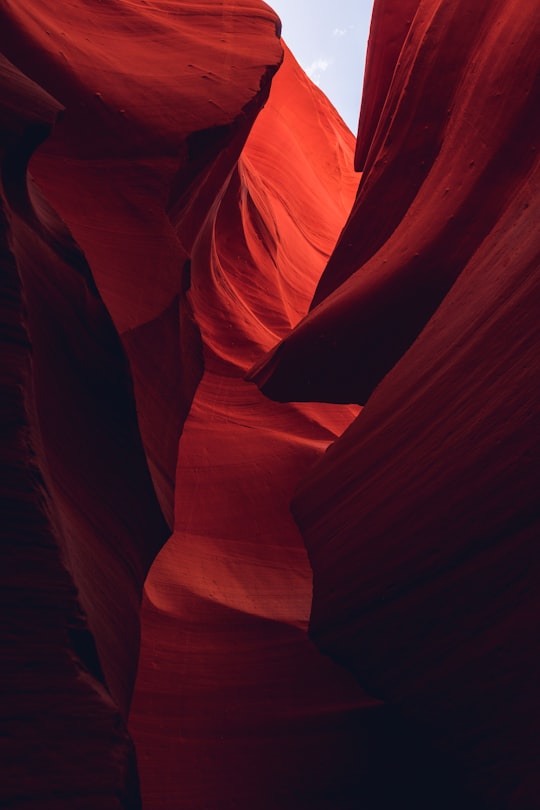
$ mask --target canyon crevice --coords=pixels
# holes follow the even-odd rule
[[[375,0],[357,139],[282,41],[280,20],[263,1],[68,0],[49,8],[40,0],[5,0],[0,9],[0,260],[2,293],[2,545],[1,806],[21,810],[379,810],[537,810],[540,788],[538,528],[539,524],[540,18],[534,0]]]

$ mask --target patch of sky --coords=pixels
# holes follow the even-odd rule
[[[365,57],[373,0],[270,0],[269,4],[278,14],[282,21],[282,36],[310,78],[319,86],[332,102],[352,131],[356,134],[362,89]]]

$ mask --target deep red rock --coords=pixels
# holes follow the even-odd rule
[[[420,0],[402,0],[398,3],[393,0],[379,0],[374,5],[370,28],[369,43],[364,74],[364,80],[355,157],[355,164],[358,171],[363,171],[368,155],[372,146],[392,80],[406,38],[413,20],[420,4]]]
[[[540,450],[539,379],[540,160],[539,19],[530,3],[470,3],[421,2],[403,47],[368,152],[356,204],[319,286],[313,310],[258,373],[264,389],[276,397],[369,400],[359,417],[302,481],[292,507],[307,546],[314,573],[311,635],[321,648],[354,671],[363,686],[392,705],[454,771],[478,807],[531,809],[538,803],[540,749],[538,683],[540,672],[534,645],[540,609],[536,547],[539,527],[538,464]],[[374,41],[385,41],[384,20]]]
[[[193,195],[214,164],[227,174],[269,87],[269,77],[281,59],[275,16],[264,5],[238,3],[205,20],[205,45],[190,37],[191,8],[185,3],[181,17],[129,2],[110,7],[75,3],[48,10],[41,3],[5,4],[1,10],[0,45],[24,73],[8,66],[3,89],[7,97],[4,120],[10,145],[3,164],[9,266],[16,269],[25,301],[32,360],[24,384],[27,398],[36,409],[21,415],[35,431],[29,451],[48,489],[46,509],[54,523],[50,552],[59,570],[50,576],[50,590],[61,589],[57,618],[41,632],[40,649],[49,650],[52,660],[35,671],[35,690],[43,677],[44,698],[28,705],[29,716],[43,710],[44,722],[35,726],[36,737],[50,738],[47,757],[26,738],[12,752],[11,783],[1,799],[74,806],[136,807],[138,790],[131,744],[118,710],[127,715],[138,652],[138,610],[142,581],[167,532],[148,473],[148,462],[163,509],[172,517],[172,490],[178,438],[202,367],[200,340],[185,294],[185,253],[167,215],[174,177],[197,154],[197,170],[188,177]],[[41,605],[21,607],[22,592],[15,591],[10,606],[21,633],[39,636],[41,625],[35,614]],[[33,646],[18,641],[13,670],[35,666]],[[66,702],[61,711],[48,706],[47,684]],[[25,173],[32,150],[49,136],[33,160],[28,200]],[[85,256],[49,204],[50,200],[73,231]],[[151,28],[158,45],[140,50]],[[129,368],[115,330],[123,330]],[[23,75],[35,79],[62,103],[58,103]],[[115,329],[100,299],[95,281],[114,319]],[[26,525],[16,515],[16,530],[26,537]],[[216,129],[226,133],[217,142],[206,134]],[[39,566],[39,541],[29,558]],[[226,139],[231,155],[227,164],[221,152]],[[186,42],[192,44],[193,65],[185,55]],[[26,584],[30,590],[37,585],[29,570]],[[207,87],[214,87],[215,101],[209,102]],[[206,50],[211,29],[215,48]],[[33,780],[23,778],[27,769],[36,774]],[[138,425],[130,371],[135,385]],[[146,459],[138,435],[141,427]]]
[[[259,0],[213,3],[76,0],[50,8],[38,0],[5,0],[0,13],[0,247],[2,298],[3,566],[2,774],[0,805],[15,808],[137,808],[140,804],[134,749],[126,724],[138,656],[140,597],[143,589],[141,656],[129,724],[137,749],[144,807],[370,810],[532,810],[537,806],[539,739],[535,629],[538,619],[538,364],[539,166],[539,18],[531,0],[379,0],[375,3],[356,153],[361,182],[353,171],[354,138],[280,41],[277,16]],[[245,377],[255,379],[280,405],[264,397]]]
[[[54,123],[62,107],[1,56],[0,63],[0,227],[2,298],[2,554],[1,580],[2,606],[1,744],[2,777],[1,802],[6,807],[59,809],[138,806],[138,779],[133,748],[125,724],[138,655],[138,600],[146,569],[164,539],[166,529],[154,495],[139,438],[126,362],[118,339],[83,258],[66,229],[26,177],[27,159]]]
[[[95,2],[89,11],[85,3],[63,4],[53,11],[36,0],[24,4],[8,2],[1,15],[0,46],[26,74],[36,79],[67,108],[61,121],[32,161],[32,173],[71,230],[90,263],[95,281],[120,334],[129,333],[124,340],[134,377],[140,427],[157,494],[171,526],[176,445],[189,404],[202,370],[201,350],[183,294],[183,268],[194,237],[239,154],[253,120],[268,94],[271,77],[282,57],[275,14],[259,0],[239,0],[216,8],[211,2],[193,7],[189,2],[178,3],[176,11],[139,1],[117,3],[114,8]],[[155,411],[147,393],[157,382],[148,365],[160,366],[165,377],[171,378],[181,362],[184,387],[172,390],[168,382],[157,397],[175,395],[168,418],[160,422],[160,437],[156,437]],[[133,331],[156,320],[155,329],[159,334],[166,317],[178,336],[165,347],[157,338],[155,350],[147,340],[146,356],[140,356]]]
[[[130,724],[138,750],[143,795],[149,807],[167,809],[173,796],[182,796],[182,807],[271,808],[353,807],[369,789],[369,743],[380,704],[363,692],[347,673],[318,652],[306,635],[311,599],[311,572],[303,544],[288,507],[296,482],[357,413],[350,407],[300,405],[275,406],[242,378],[251,362],[292,327],[307,309],[313,290],[354,194],[351,135],[321,93],[306,78],[288,51],[265,107],[254,126],[238,164],[200,232],[192,253],[190,300],[203,337],[206,369],[186,422],[180,445],[176,484],[175,531],[152,568],[145,589],[141,659]],[[324,229],[318,225],[321,195],[330,202]],[[326,128],[308,132],[304,123],[317,117],[325,120]],[[322,171],[317,157],[328,154],[328,171]],[[285,192],[293,184],[295,195]]]
[[[410,346],[485,240],[489,240],[505,211],[525,183],[538,158],[535,148],[538,124],[537,71],[538,32],[530,4],[517,2],[461,4],[437,0],[423,1],[419,7],[404,44],[374,131],[354,207],[318,286],[310,314],[252,375],[266,393],[277,400],[310,400],[364,403],[377,385]],[[374,46],[385,39],[378,25]],[[393,65],[395,58],[390,49],[387,57]],[[395,22],[387,22],[391,34]],[[376,3],[375,21],[380,17]]]
[[[539,674],[535,642],[540,605],[538,595],[538,456],[540,449],[540,424],[538,414],[538,252],[536,225],[540,211],[531,194],[539,179],[536,171],[501,219],[498,230],[458,281],[416,343],[380,385],[357,420],[302,483],[294,504],[294,513],[306,542],[315,577],[311,629],[314,640],[327,652],[353,670],[365,688],[399,708],[405,718],[420,725],[425,736],[464,779],[479,803],[491,808],[533,808],[539,791],[537,762],[540,755],[537,685]]]

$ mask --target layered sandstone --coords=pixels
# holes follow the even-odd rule
[[[15,808],[138,808],[149,810],[258,808],[534,810],[539,792],[538,666],[534,648],[538,615],[538,349],[540,29],[533,0],[377,0],[374,8],[357,142],[281,41],[279,19],[262,0],[193,3],[188,0],[72,0],[49,7],[38,0],[5,0],[0,11],[0,260],[2,272],[3,566],[2,783],[0,805]]]

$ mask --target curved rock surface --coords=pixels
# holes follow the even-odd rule
[[[358,409],[330,406],[275,406],[242,378],[252,362],[293,326],[307,309],[317,281],[353,199],[356,182],[351,166],[354,140],[339,117],[287,52],[266,106],[255,123],[238,164],[200,232],[192,253],[190,298],[204,343],[205,369],[181,438],[176,484],[175,531],[152,568],[145,587],[141,659],[130,724],[138,750],[143,795],[149,807],[167,809],[173,796],[182,796],[182,807],[271,808],[353,807],[368,790],[368,753],[374,711],[381,704],[365,694],[348,674],[319,653],[306,634],[311,601],[311,572],[303,543],[290,514],[289,504],[296,482],[351,420]],[[326,128],[309,132],[304,123],[315,118],[325,120]],[[329,200],[327,221],[320,227],[320,198]],[[328,171],[321,171],[319,155],[328,155]]]
[[[355,672],[363,686],[396,708],[451,766],[479,807],[532,809],[538,803],[540,743],[536,630],[540,609],[536,547],[539,527],[538,464],[540,455],[539,380],[540,159],[539,19],[531,3],[454,3],[421,1],[397,59],[395,33],[386,2],[375,6],[372,48],[387,44],[384,69],[372,98],[368,85],[362,137],[373,131],[355,206],[318,287],[312,311],[258,373],[264,389],[277,398],[369,401],[358,418],[301,483],[292,507],[307,546],[315,577],[310,634],[324,650]],[[379,98],[395,63],[395,69],[383,105]]]
[[[536,152],[538,119],[537,73],[538,29],[530,3],[451,3],[444,0],[424,0],[419,5],[398,58],[383,105],[380,100],[396,59],[395,52],[411,10],[402,18],[397,2],[395,19],[387,10],[388,3],[375,4],[373,46],[368,55],[368,67],[376,61],[371,51],[382,44],[385,61],[379,85],[365,95],[366,114],[361,116],[361,135],[364,139],[373,131],[354,207],[316,291],[311,313],[252,375],[266,393],[277,400],[309,400],[365,403],[377,384],[410,347],[462,271],[489,240],[496,238],[497,226],[528,179],[539,157]]]
[[[189,198],[191,222],[206,215],[208,183],[214,196],[234,163],[283,53],[277,37],[277,17],[263,4],[238,2],[219,9],[183,4],[174,12],[162,4],[130,3],[70,3],[51,9],[37,3],[4,3],[0,13],[0,48],[14,61],[2,63],[2,97],[4,256],[16,302],[21,296],[25,309],[15,307],[16,327],[31,343],[31,358],[17,348],[19,339],[7,341],[8,362],[22,372],[14,381],[8,364],[5,386],[24,389],[13,428],[6,414],[23,482],[8,492],[8,537],[20,535],[23,541],[5,571],[9,617],[7,639],[16,641],[6,737],[20,733],[20,742],[5,751],[11,774],[1,800],[19,806],[138,807],[137,772],[125,724],[137,664],[140,594],[146,570],[169,533],[154,493],[148,465],[164,512],[171,519],[178,438],[203,366],[200,338],[184,293],[186,252],[166,213],[174,204],[176,220],[185,204],[175,192],[175,179],[182,174],[181,192]],[[34,669],[32,697],[24,679],[19,690],[16,673]],[[42,598],[39,567],[46,564],[47,586]],[[27,446],[18,434],[27,427],[32,433]],[[32,735],[20,732],[38,716]],[[27,521],[43,522],[32,536]],[[27,162],[43,140],[33,160],[28,179]],[[122,334],[129,365],[117,333]],[[8,473],[14,474],[8,449]],[[199,38],[204,20],[205,44]]]
[[[0,9],[0,250],[2,297],[3,536],[2,711],[0,805],[10,808],[131,810],[143,806],[148,810],[310,809],[536,810],[540,746],[535,629],[540,613],[535,542],[538,531],[539,158],[539,20],[533,0],[376,0],[356,153],[351,133],[279,39],[279,20],[263,1],[72,0],[50,7],[38,0],[4,0]],[[141,652],[133,699],[142,618]]]
[[[200,344],[185,300],[182,268],[203,218],[239,154],[253,120],[268,94],[270,79],[282,57],[275,14],[260,0],[239,0],[216,7],[214,3],[162,2],[64,3],[54,10],[35,0],[22,4],[9,0],[3,6],[0,48],[28,75],[56,97],[66,108],[61,121],[32,161],[32,172],[54,207],[68,225],[91,266],[95,282],[123,339],[133,373],[141,433],[160,503],[170,525],[172,521],[174,474],[179,434],[202,369]],[[157,414],[157,401],[165,403],[166,420]],[[177,227],[173,229],[168,212],[174,210]],[[176,368],[182,366],[182,381],[178,384]],[[164,382],[156,386],[156,370]],[[175,331],[177,339],[163,341]]]
[[[2,770],[1,802],[4,807],[57,809],[138,807],[138,780],[133,747],[125,726],[138,654],[138,599],[147,567],[165,538],[166,528],[155,498],[138,433],[131,385],[120,343],[81,254],[64,226],[26,176],[27,158],[52,127],[62,107],[2,56],[0,60],[0,225],[2,301],[2,582],[1,764]]]

